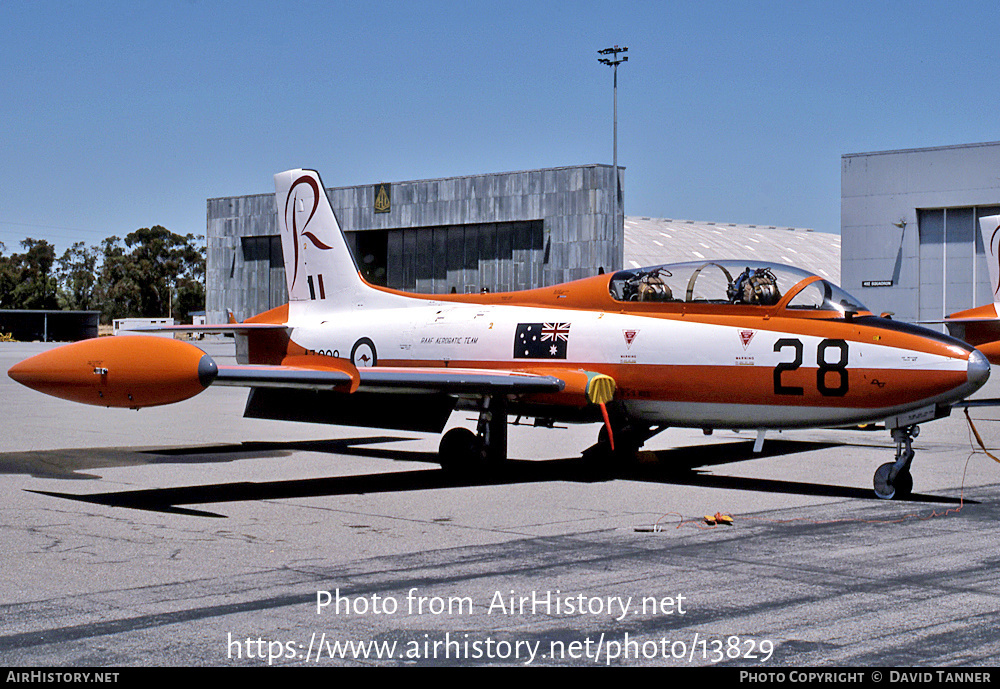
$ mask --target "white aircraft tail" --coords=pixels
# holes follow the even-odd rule
[[[290,303],[309,302],[347,303],[355,299],[359,291],[369,291],[369,286],[361,279],[357,265],[349,249],[319,176],[315,171],[298,169],[275,174],[277,212],[286,272],[286,279]]]

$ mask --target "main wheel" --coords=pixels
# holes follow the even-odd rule
[[[480,468],[481,460],[481,452],[480,441],[476,433],[466,428],[458,427],[450,430],[442,437],[439,446],[439,461],[443,469],[451,471],[472,472]]]
[[[637,454],[641,445],[634,433],[624,430],[616,432],[614,436],[616,449],[612,450],[606,426],[602,426],[599,431],[597,444],[600,449],[600,453],[604,460],[612,467],[619,468],[633,466],[637,461]]]

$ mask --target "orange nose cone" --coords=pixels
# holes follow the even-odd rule
[[[65,399],[99,406],[136,408],[166,404],[184,400],[200,392],[213,381],[218,371],[214,360],[195,346],[184,342],[154,336],[120,336],[87,340],[58,347],[29,358],[9,369],[8,374],[14,380],[32,389]]]

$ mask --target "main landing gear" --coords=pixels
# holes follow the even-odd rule
[[[661,431],[665,430],[666,426],[650,426],[635,422],[629,418],[620,407],[608,405],[608,424],[601,427],[596,444],[584,451],[584,457],[592,468],[606,470],[612,467],[627,467],[636,464],[639,451],[646,441]],[[610,438],[608,426],[612,426]]]
[[[636,460],[637,454],[646,440],[657,432],[650,428],[635,427],[629,426],[617,427],[613,432],[614,448],[609,438],[607,426],[602,427],[599,432],[595,452],[591,455],[596,462],[603,463],[609,462],[613,465],[619,466],[633,464]]]
[[[475,473],[495,468],[502,464],[507,458],[507,397],[500,395],[485,397],[482,403],[476,432],[461,427],[451,429],[442,437],[439,447],[439,462],[444,470],[466,473]]]
[[[875,472],[873,482],[875,492],[878,497],[883,499],[904,498],[912,494],[913,480],[910,471],[910,466],[915,453],[912,447],[912,440],[919,435],[919,427],[915,425],[897,428],[891,430],[892,437],[896,444],[896,461],[882,464]]]

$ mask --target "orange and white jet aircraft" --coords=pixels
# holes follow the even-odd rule
[[[27,386],[76,401],[108,406],[141,407],[184,400],[212,384],[251,387],[245,416],[440,432],[456,407],[479,411],[478,431],[453,428],[440,441],[440,460],[443,466],[480,467],[506,459],[508,415],[534,416],[537,424],[604,421],[594,455],[625,461],[651,436],[669,426],[758,430],[759,443],[767,429],[832,427],[884,421],[896,442],[896,459],[875,471],[875,491],[883,499],[910,493],[915,424],[948,414],[950,406],[982,387],[991,372],[987,358],[966,343],[921,327],[879,318],[842,289],[814,275],[787,266],[747,262],[702,262],[619,271],[564,284],[513,293],[458,295],[411,294],[369,284],[361,277],[316,171],[294,170],[275,175],[277,205],[290,303],[239,323],[199,329],[235,331],[239,366],[221,366],[192,344],[143,336],[104,338],[65,345],[16,364],[8,374]]]

